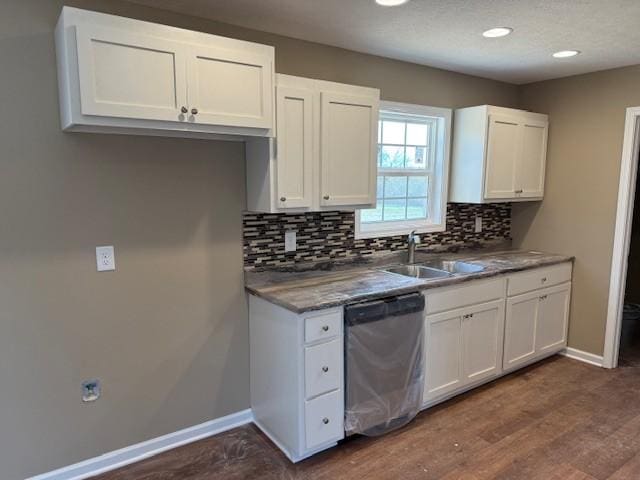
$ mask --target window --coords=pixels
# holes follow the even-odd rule
[[[413,230],[422,233],[445,230],[447,184],[449,156],[449,135],[451,120],[451,110],[439,108],[382,101],[378,126],[378,157],[377,202],[376,208],[357,211],[356,238],[366,238],[407,234]]]

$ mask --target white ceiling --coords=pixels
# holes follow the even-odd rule
[[[635,64],[640,64],[640,0],[412,0],[400,7],[380,7],[372,0],[132,0],[138,3],[278,34],[373,54],[519,84]],[[484,30],[497,26],[509,26],[515,31],[506,38],[486,39],[480,35]],[[576,57],[560,60],[550,57],[554,51],[576,48],[584,53]]]

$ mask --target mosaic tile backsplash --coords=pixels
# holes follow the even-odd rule
[[[396,236],[355,240],[355,216],[354,212],[330,211],[293,214],[269,214],[245,212],[243,216],[243,236],[244,264],[247,269],[263,267],[289,265],[302,262],[332,260],[402,250],[406,249],[406,236]],[[422,242],[417,248],[423,251],[455,251],[465,248],[480,248],[484,245],[511,239],[511,204],[500,203],[483,205],[473,204],[449,204],[447,208],[447,231],[420,235]],[[284,253],[284,235],[287,230],[297,230],[297,251]],[[483,220],[483,232],[475,233],[475,218],[479,214]]]

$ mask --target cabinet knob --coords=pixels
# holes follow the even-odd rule
[[[280,197],[280,201],[282,202],[286,202],[286,197]]]
[[[523,190],[521,189],[515,191],[516,194],[520,194],[523,193]]]
[[[322,421],[325,425],[329,423],[329,420],[326,416]]]
[[[542,283],[545,283],[547,281],[547,277],[542,277],[541,280]]]
[[[193,108],[191,111],[192,115],[196,115],[198,114],[198,110],[197,108]]]
[[[322,328],[323,331],[326,332],[329,330],[329,326],[328,325],[324,325]]]
[[[329,369],[328,366],[323,366],[322,369],[323,372],[326,373],[327,373]]]
[[[186,114],[188,113],[188,111],[187,107],[183,106],[181,108],[181,113]]]
[[[329,195],[325,195],[323,198],[325,199],[323,200],[329,200],[330,198],[330,196]]]
[[[547,295],[543,295],[538,298],[541,300],[545,300],[547,297]]]

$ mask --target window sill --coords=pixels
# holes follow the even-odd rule
[[[423,222],[403,222],[395,225],[391,224],[386,225],[382,224],[377,225],[371,224],[360,225],[359,218],[356,223],[355,239],[363,239],[407,235],[413,231],[419,234],[442,232],[446,230],[446,224],[426,224]]]

